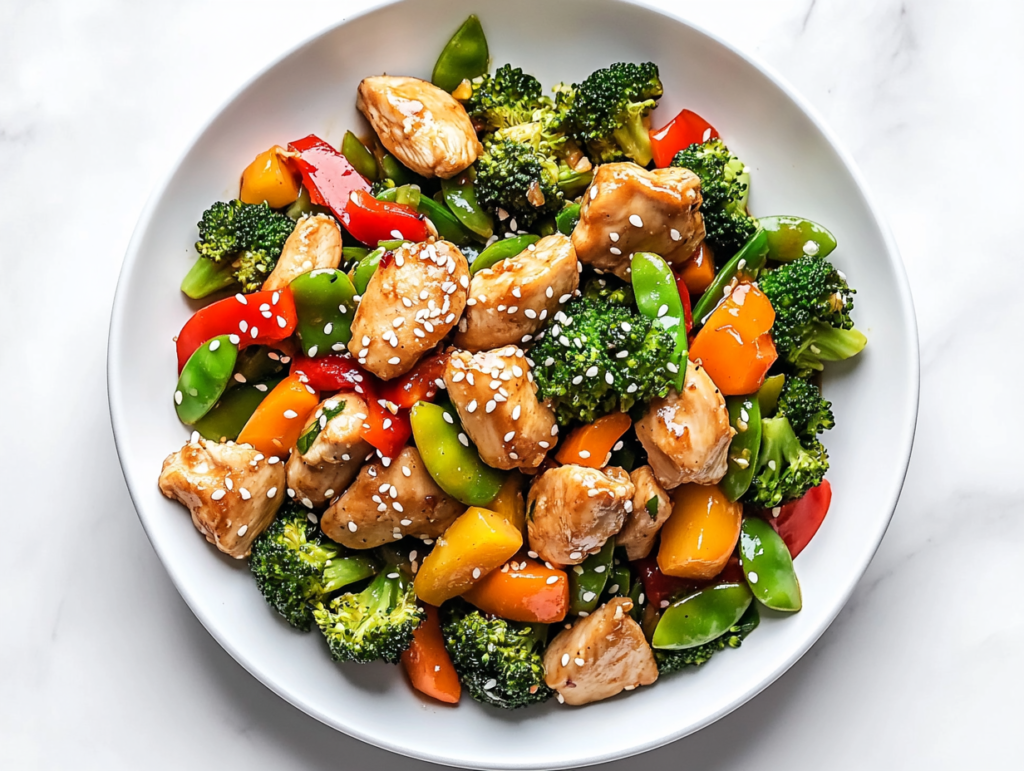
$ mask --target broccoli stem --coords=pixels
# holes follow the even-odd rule
[[[640,114],[629,118],[621,127],[614,130],[612,134],[627,156],[642,166],[647,166],[653,158],[649,132]]]
[[[329,594],[349,585],[373,576],[376,572],[377,567],[375,561],[365,556],[353,556],[334,560],[326,567],[323,574],[323,585],[325,594]]]
[[[812,344],[818,351],[811,351],[822,361],[841,361],[852,357],[860,352],[866,346],[867,340],[866,336],[857,329],[842,329],[821,325],[821,329],[818,334],[814,335]]]
[[[200,257],[185,276],[181,284],[181,290],[184,294],[192,299],[202,299],[235,283],[231,262],[216,263],[208,259]]]

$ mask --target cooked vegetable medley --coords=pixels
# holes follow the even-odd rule
[[[687,109],[668,121],[656,109],[665,88],[655,62],[612,63],[577,83],[546,87],[511,63],[492,70],[483,26],[472,16],[454,34],[426,79],[369,73],[352,96],[368,123],[329,141],[313,134],[261,151],[242,173],[238,196],[198,212],[197,259],[180,286],[189,299],[208,299],[177,335],[174,407],[193,436],[164,462],[159,489],[189,508],[195,527],[221,552],[248,561],[257,589],[283,621],[300,630],[316,628],[337,662],[400,662],[414,688],[433,700],[457,704],[463,689],[476,701],[509,710],[547,701],[579,706],[643,686],[740,645],[759,623],[759,606],[789,614],[802,608],[794,560],[818,530],[829,508],[828,454],[820,436],[836,422],[819,386],[824,364],[856,356],[867,342],[852,318],[854,291],[830,258],[837,241],[822,225],[793,216],[754,217],[748,207],[753,172],[706,119]]]

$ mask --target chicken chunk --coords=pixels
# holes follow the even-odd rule
[[[238,559],[248,556],[253,541],[272,521],[285,496],[285,467],[274,458],[267,459],[250,445],[208,442],[194,434],[191,441],[165,459],[159,479],[160,490],[167,497],[180,502],[189,508],[195,527],[221,551]]]
[[[295,447],[286,465],[287,488],[294,498],[308,508],[318,508],[349,486],[372,447],[361,437],[362,425],[368,414],[367,404],[359,395],[348,393],[324,400],[315,412],[313,419],[302,431],[303,437],[319,423],[320,429],[313,442],[304,453]]]
[[[682,394],[672,390],[667,396],[653,399],[646,413],[636,425],[636,434],[647,452],[650,464],[659,482],[667,489],[671,490],[684,483],[717,484],[727,472],[728,449],[735,430],[731,427],[725,400],[703,367],[691,362],[687,367]]]
[[[629,475],[635,489],[630,509],[623,527],[616,537],[616,546],[623,546],[630,561],[645,558],[651,551],[656,535],[672,513],[672,501],[668,494],[658,482],[650,466],[645,465],[633,470]]]
[[[545,237],[516,256],[499,262],[491,268],[479,271],[471,279],[466,314],[460,323],[454,344],[466,350],[478,351],[527,342],[546,324],[546,320],[575,293],[579,282],[578,262],[571,240],[562,233]]]
[[[625,469],[610,467],[601,470],[575,465],[564,465],[546,471],[535,479],[529,493],[527,505],[529,545],[542,559],[560,565],[580,564],[587,556],[600,550],[606,541],[620,531],[634,494],[634,486]]]
[[[704,239],[705,227],[699,208],[702,201],[699,178],[688,169],[668,168],[648,171],[631,162],[600,165],[582,201],[579,222],[572,235],[572,242],[581,261],[628,281],[632,254],[643,250],[661,255],[669,264],[678,265],[688,259]]]
[[[466,508],[442,491],[428,474],[417,450],[407,446],[386,466],[380,461],[373,461],[362,468],[354,483],[326,511],[321,521],[321,527],[327,536],[349,548],[368,549],[397,540],[406,535],[423,539],[437,538]]]
[[[392,254],[385,254],[369,283],[353,318],[349,350],[367,370],[385,380],[407,373],[425,352],[435,347],[457,323],[465,307],[470,275],[466,259],[456,247],[444,241],[403,245]]]
[[[262,290],[279,290],[289,285],[296,277],[316,269],[336,269],[340,265],[342,254],[342,238],[338,224],[331,216],[317,214],[301,218],[286,241],[276,266],[262,286]]]
[[[542,463],[548,451],[556,442],[557,430],[553,410],[538,401],[529,363],[522,350],[512,344],[499,349],[472,354],[465,351],[454,351],[447,360],[444,377],[447,390],[467,434],[476,446],[481,458],[488,466],[508,470],[515,468],[534,469]]]
[[[472,165],[483,150],[470,119],[461,103],[445,91],[426,81],[410,77],[376,76],[363,79],[358,88],[357,107],[366,117],[376,132],[385,148],[406,166],[426,178],[450,178]]]
[[[628,598],[616,598],[575,622],[571,628],[561,631],[551,642],[544,655],[545,683],[559,693],[566,704],[581,705],[611,697],[622,691],[654,683],[659,676],[654,656],[641,628],[628,614],[634,603]]]

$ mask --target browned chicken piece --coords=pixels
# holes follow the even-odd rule
[[[366,116],[385,148],[406,166],[426,178],[450,178],[472,165],[482,149],[470,119],[461,103],[445,91],[426,81],[411,77],[375,76],[364,79],[358,87],[357,108]]]
[[[483,461],[489,466],[507,470],[515,468],[530,469],[538,467],[543,461],[548,451],[557,442],[555,417],[552,409],[538,401],[530,367],[523,351],[513,344],[499,349],[472,354],[465,351],[453,351],[447,361],[444,378],[448,393],[458,413],[465,432],[475,445]]]
[[[623,528],[616,537],[616,546],[624,547],[629,561],[641,559],[649,555],[653,546],[655,537],[672,512],[672,501],[665,489],[659,484],[651,467],[645,465],[634,470],[629,474],[635,490]]]
[[[563,630],[551,641],[544,655],[545,683],[558,692],[562,702],[572,705],[582,705],[611,697],[622,691],[654,683],[659,676],[654,656],[641,628],[628,614],[634,604],[629,598],[614,598],[589,615],[576,621],[571,628]]]
[[[568,301],[577,288],[579,281],[578,261],[570,239],[562,234],[556,234],[542,239],[514,257],[500,261],[492,267],[475,273],[471,280],[466,313],[459,325],[455,340],[456,346],[471,351],[488,350],[506,345],[528,343],[561,305]]]
[[[298,276],[316,269],[336,269],[340,265],[342,254],[342,239],[338,224],[332,217],[321,214],[302,217],[286,241],[275,268],[264,283],[262,290],[279,290],[287,286]]]
[[[425,352],[435,347],[454,327],[464,310],[469,286],[469,274],[467,260],[456,247],[444,241],[402,245],[391,255],[386,254],[372,277],[354,315],[348,349],[365,368],[380,378],[387,380],[408,372]]]
[[[368,549],[398,540],[406,535],[423,539],[437,538],[466,508],[442,491],[431,478],[415,448],[406,447],[385,466],[383,461],[376,460],[363,466],[354,482],[343,495],[334,500],[323,516],[320,525],[327,536],[349,548]]]
[[[645,414],[635,427],[637,436],[648,454],[649,462],[658,480],[666,489],[671,490],[684,483],[717,484],[727,472],[728,449],[735,430],[731,427],[725,400],[702,366],[691,362],[687,367],[682,395],[672,389],[667,396],[653,399]]]
[[[620,531],[633,498],[634,486],[626,470],[616,467],[607,467],[601,470],[575,465],[565,465],[546,471],[536,478],[529,492],[527,504],[529,547],[545,560],[558,565],[573,565],[581,563],[589,555],[599,551],[607,539]]]
[[[668,168],[648,171],[631,162],[599,165],[593,180],[582,200],[579,223],[571,236],[579,260],[628,281],[632,253],[643,251],[655,252],[673,265],[682,263],[692,255],[705,236],[705,227],[699,208],[702,201],[699,178],[688,169]]]
[[[207,442],[196,433],[184,447],[165,459],[159,480],[160,491],[167,497],[180,502],[188,508],[197,529],[222,552],[239,559],[249,556],[252,542],[271,522],[285,497],[285,467],[276,457],[268,459],[248,444]]]
[[[357,394],[347,393],[324,400],[314,413],[313,418],[304,428],[300,436],[306,436],[319,426],[319,430],[310,446],[303,452],[294,447],[286,465],[287,486],[290,496],[308,508],[319,508],[336,495],[345,490],[355,477],[371,447],[361,436],[362,426],[369,412],[366,402]]]

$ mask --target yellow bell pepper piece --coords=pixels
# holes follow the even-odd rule
[[[667,575],[694,580],[709,580],[719,574],[724,568],[739,538],[743,507],[740,503],[729,501],[717,485],[686,484],[673,491],[673,511],[662,529],[657,561],[661,571]]]
[[[240,198],[244,203],[257,204],[265,202],[272,208],[279,208],[290,205],[298,198],[300,191],[300,175],[291,160],[297,154],[287,151],[279,146],[275,146],[259,154],[243,172],[241,180]]]
[[[525,479],[521,472],[516,470],[508,474],[497,495],[488,505],[488,509],[501,515],[522,533],[525,533],[525,502],[524,497]]]

